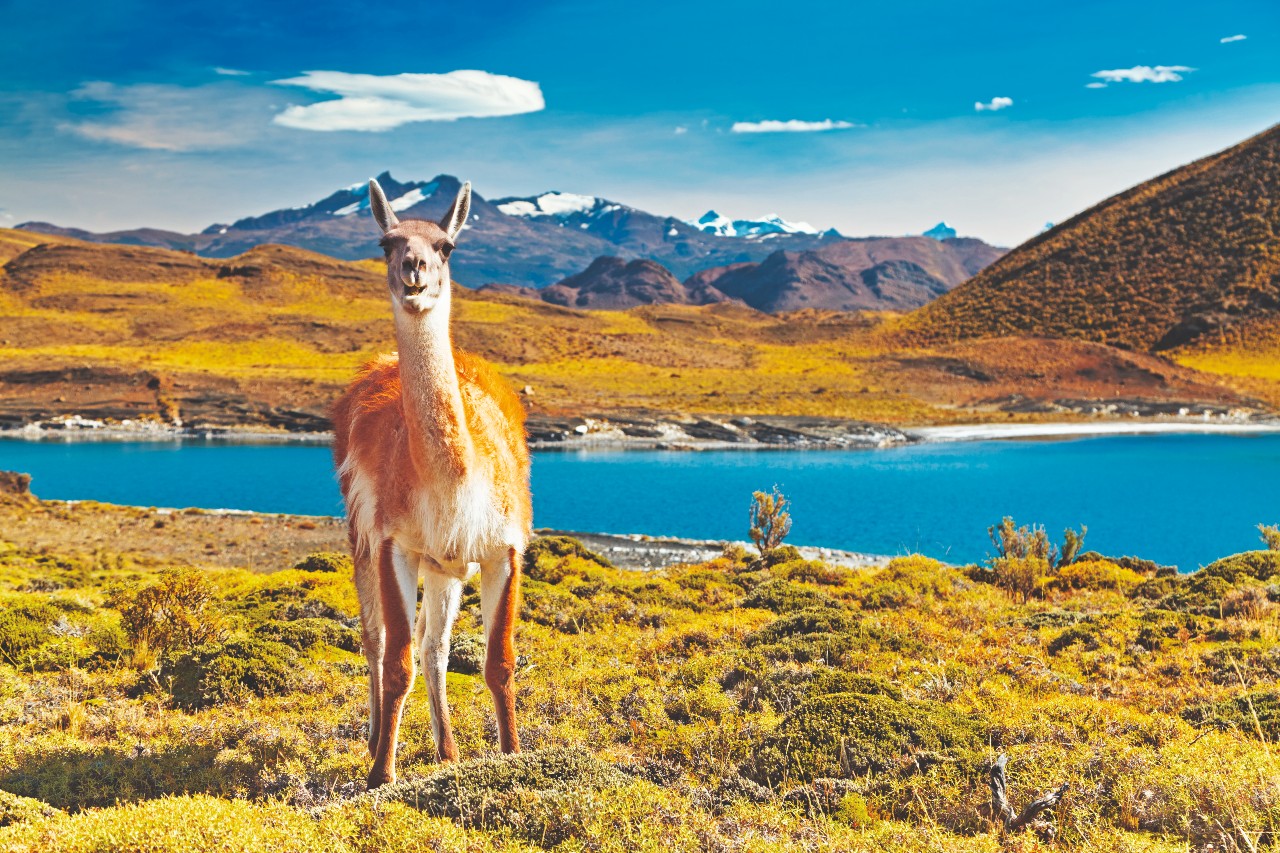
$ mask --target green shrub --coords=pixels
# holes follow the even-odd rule
[[[815,608],[841,609],[842,605],[839,601],[826,593],[809,589],[789,580],[775,579],[763,583],[755,587],[742,602],[742,606],[765,609],[780,614]]]
[[[223,642],[200,645],[166,663],[163,674],[172,677],[172,693],[175,701],[181,706],[194,709],[227,702],[242,702],[250,696],[282,695],[291,687],[296,658],[292,649],[282,643],[250,635],[236,635]]]
[[[446,767],[424,778],[385,786],[361,796],[353,805],[368,804],[378,806],[399,802],[432,816],[465,820],[466,825],[489,830],[504,829],[549,848],[578,837],[589,817],[579,814],[584,809],[594,811],[601,799],[601,793],[638,785],[650,788],[582,749],[558,747],[516,754],[465,761]]]
[[[916,652],[921,647],[916,639],[877,625],[860,621],[850,613],[827,608],[811,608],[784,616],[746,636],[745,645],[771,660],[792,660],[800,663],[817,662],[836,664],[853,651],[873,651]]]
[[[775,565],[772,569],[774,576],[788,580],[806,582],[821,585],[839,585],[847,582],[855,576],[853,570],[840,566],[832,566],[820,560],[799,559]]]
[[[1273,690],[1258,690],[1235,698],[1191,707],[1183,711],[1182,717],[1199,728],[1211,726],[1235,729],[1248,736],[1273,744],[1280,740],[1280,692]]]
[[[303,571],[340,573],[348,575],[354,573],[354,566],[352,558],[349,554],[340,552],[317,552],[308,555],[292,567]]]
[[[1106,560],[1081,560],[1061,567],[1048,583],[1050,587],[1063,590],[1083,589],[1096,590],[1116,590],[1127,593],[1144,582],[1144,578],[1134,571],[1126,569]]]
[[[0,790],[0,828],[19,823],[33,821],[37,819],[51,817],[60,813],[59,810],[39,800],[14,794]]]
[[[58,619],[58,611],[46,602],[32,600],[21,604],[11,604],[0,612],[0,660],[15,666],[21,666],[25,663],[24,658],[51,638],[49,626]]]
[[[747,768],[757,780],[776,786],[786,780],[810,781],[825,777],[853,778],[884,773],[910,765],[913,772],[920,764],[919,757],[926,757],[926,764],[950,760],[974,763],[983,744],[977,724],[937,703],[899,701],[889,697],[848,692],[813,696],[785,716],[775,732],[762,743]]]
[[[1269,551],[1280,551],[1280,526],[1259,524],[1258,529],[1261,537],[1266,546]]]
[[[904,606],[913,600],[915,596],[912,590],[900,583],[892,581],[875,583],[862,594],[862,605],[865,610],[896,609]]]
[[[847,692],[871,695],[879,695],[900,701],[904,698],[900,689],[879,677],[842,670],[824,668],[817,671],[807,685],[807,695],[814,696]]]
[[[523,566],[525,575],[531,579],[554,583],[558,582],[564,576],[561,568],[568,558],[576,558],[604,568],[613,568],[612,563],[602,556],[590,550],[579,540],[565,536],[543,536],[535,539],[528,545],[523,556]]]
[[[327,645],[350,652],[360,652],[361,642],[360,634],[354,630],[329,619],[317,618],[305,618],[286,622],[274,620],[264,623],[255,629],[256,633],[268,639],[277,641],[298,651],[307,651],[320,645]]]
[[[1190,584],[1193,591],[1197,591],[1197,584],[1219,577],[1233,586],[1247,579],[1266,581],[1280,574],[1280,551],[1267,550],[1246,552],[1219,559],[1190,576]]]
[[[477,634],[467,633],[456,633],[452,638],[447,669],[453,672],[472,675],[483,673],[486,661],[486,645],[484,639]]]

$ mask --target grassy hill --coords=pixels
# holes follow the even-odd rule
[[[280,516],[220,516],[0,497],[0,851],[76,851],[703,850],[982,851],[1047,849],[1028,833],[1002,838],[982,815],[988,762],[1007,753],[1013,808],[1066,783],[1069,789],[1049,822],[1063,851],[1269,850],[1280,835],[1280,710],[1276,588],[1280,552],[1260,551],[1228,557],[1183,578],[1146,562],[1085,555],[1012,594],[994,580],[1017,578],[1026,561],[955,569],[918,556],[898,557],[881,569],[855,571],[800,559],[782,549],[764,562],[735,548],[709,562],[641,573],[621,571],[570,540],[541,540],[528,555],[518,636],[518,717],[527,754],[497,758],[488,693],[478,672],[478,595],[469,586],[455,633],[447,687],[463,763],[435,766],[424,687],[419,679],[403,718],[400,784],[364,795],[366,690],[348,565],[340,558],[298,554],[338,546],[342,529],[331,520]]]
[[[621,413],[762,414],[815,415],[903,424],[1072,416],[1119,401],[1158,411],[1205,404],[1221,408],[1249,405],[1243,394],[1163,359],[1080,342],[1026,338],[901,346],[891,316],[809,310],[774,316],[736,305],[642,307],[623,312],[568,309],[509,294],[456,289],[454,333],[458,344],[491,359],[515,386],[533,391],[524,398],[536,416]],[[238,425],[324,429],[326,407],[362,362],[394,347],[381,262],[341,261],[298,249],[266,244],[224,261],[153,248],[84,243],[21,231],[0,230],[0,422],[12,424],[74,412],[94,417],[172,419],[203,426]]]
[[[968,282],[911,315],[902,326],[912,340],[932,342],[1020,334],[1087,340],[1139,351],[1163,351],[1227,333],[1238,324],[1275,316],[1280,309],[1280,148],[1279,125],[1229,149],[1180,168],[1114,196],[1015,249]]]

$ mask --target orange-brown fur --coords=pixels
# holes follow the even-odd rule
[[[444,762],[458,757],[449,719],[445,680],[450,632],[459,607],[463,582],[478,568],[487,649],[484,679],[493,696],[502,751],[518,751],[513,681],[515,661],[513,634],[523,550],[531,534],[532,518],[524,406],[504,380],[481,358],[453,349],[449,324],[452,285],[448,277],[448,257],[469,216],[470,187],[465,184],[442,224],[416,220],[399,221],[376,182],[370,181],[370,207],[382,231],[399,355],[381,356],[365,366],[333,408],[335,458],[347,512],[361,611],[363,645],[370,672],[370,751],[374,760],[368,779],[370,788],[395,780],[395,754],[401,711],[414,679],[414,640],[427,686],[437,757]]]

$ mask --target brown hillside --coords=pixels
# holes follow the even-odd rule
[[[543,289],[539,295],[543,300],[557,305],[608,310],[623,310],[641,305],[660,304],[705,304],[726,301],[727,297],[712,287],[688,288],[660,263],[646,259],[624,260],[618,257],[602,256],[593,261],[586,270]]]
[[[1246,396],[1157,357],[1139,357],[1083,342],[1019,340],[905,349],[884,335],[890,315],[809,309],[770,316],[736,301],[707,305],[652,304],[621,312],[568,308],[496,289],[481,293],[458,287],[452,325],[456,343],[493,361],[515,387],[531,389],[525,400],[535,415],[558,420],[588,414],[790,415],[915,424],[1015,418],[1055,418],[1087,414],[1118,401],[1147,414],[1203,405],[1219,410],[1247,405]],[[115,419],[174,419],[198,428],[237,425],[324,429],[326,408],[363,362],[395,347],[382,264],[370,261],[348,262],[289,247],[262,245],[225,261],[142,247],[82,243],[65,237],[34,245],[33,234],[0,230],[0,249],[11,256],[0,268],[0,427],[72,414]]]
[[[833,310],[911,310],[945,293],[999,257],[1003,251],[971,238],[940,241],[925,237],[904,237],[841,241],[814,250],[798,252],[777,251],[760,263],[738,263],[701,271],[684,282],[691,288],[712,288],[762,311],[773,313],[811,308]]]
[[[1280,312],[1280,129],[1279,125],[1232,148],[1170,172],[1117,195],[1015,249],[957,289],[911,315],[903,326],[916,343],[1024,334],[1083,339],[1138,350],[1167,350],[1252,317]]]

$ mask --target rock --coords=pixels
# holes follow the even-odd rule
[[[8,495],[25,498],[34,498],[29,488],[32,478],[29,474],[9,471],[0,471],[0,494]]]

